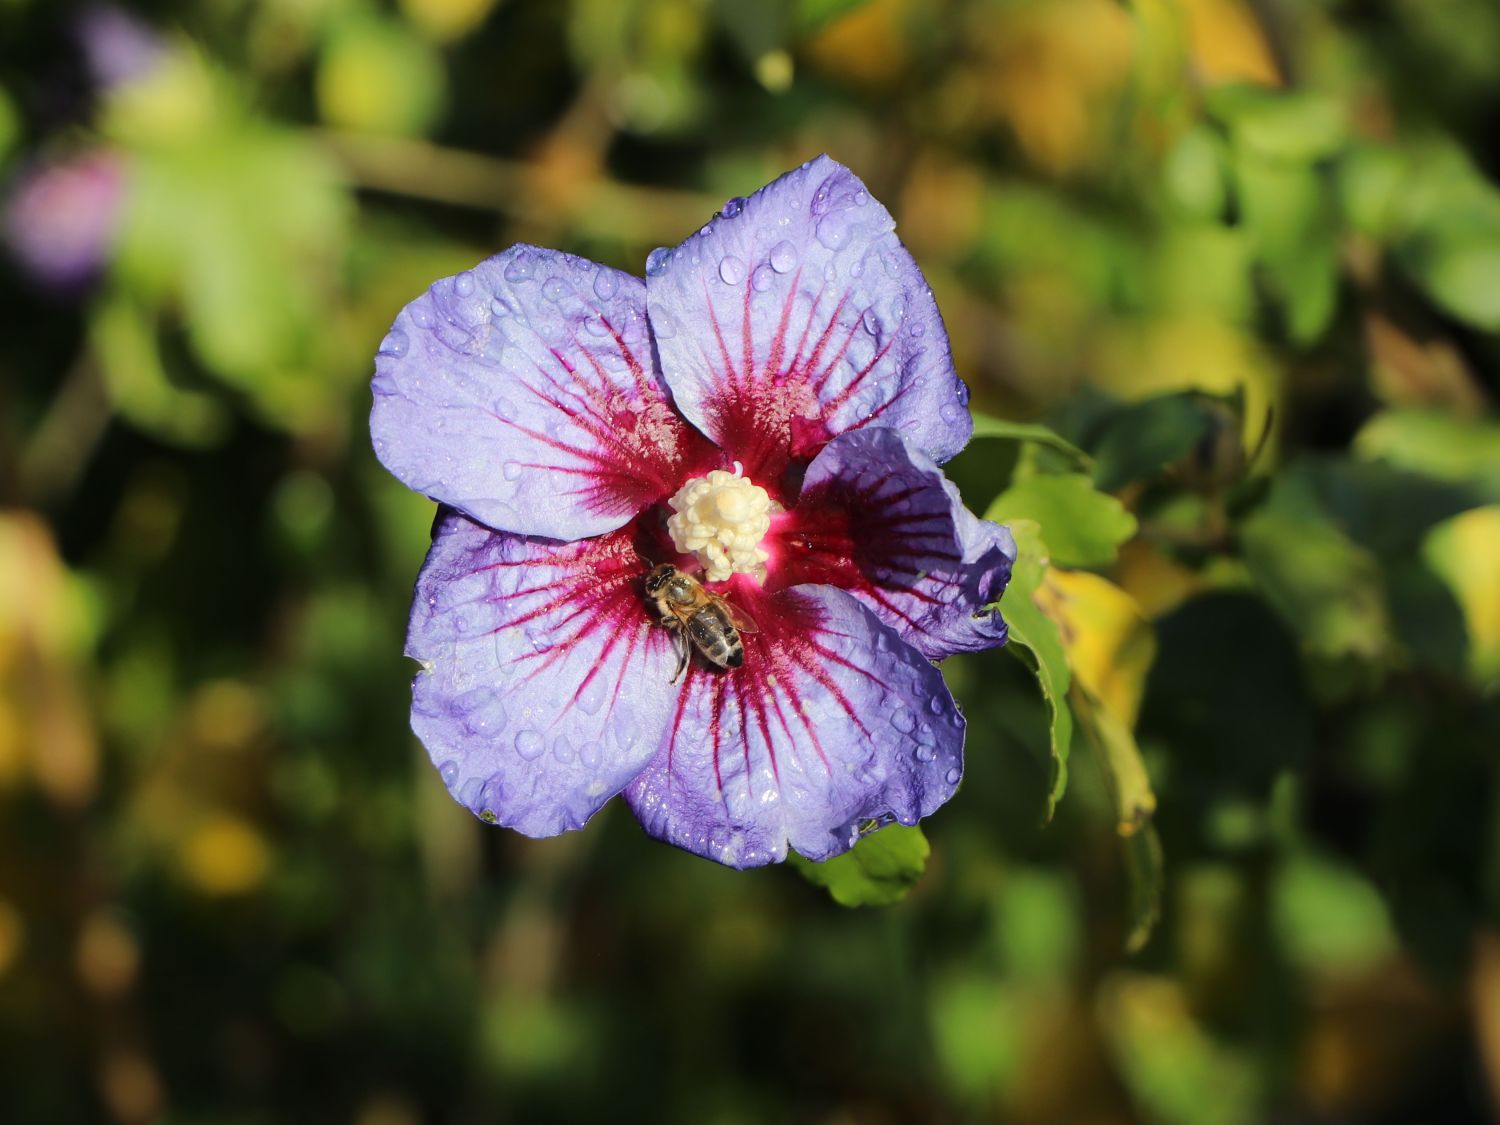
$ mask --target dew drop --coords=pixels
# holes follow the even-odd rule
[[[515,737],[514,744],[518,754],[526,761],[534,761],[544,752],[545,746],[541,735],[532,729],[526,729],[519,732]]]
[[[464,298],[471,296],[475,288],[475,280],[471,272],[466,271],[455,276],[453,284],[454,291],[459,297]]]
[[[575,754],[574,748],[565,735],[559,734],[554,741],[553,748],[553,756],[560,764],[568,764],[573,761]]]
[[[872,308],[866,310],[862,319],[863,326],[870,335],[878,337],[881,333],[882,325],[881,321],[879,317]]]
[[[602,706],[605,698],[605,686],[601,676],[595,675],[582,689],[577,698],[577,704],[586,714],[593,715],[597,714]]]
[[[743,197],[732,197],[726,201],[721,209],[721,215],[725,218],[733,218],[739,215],[743,209],[746,201]]]
[[[516,481],[522,474],[522,468],[514,462],[503,462],[502,469],[502,475],[506,481]]]
[[[651,277],[664,271],[672,259],[674,252],[673,248],[663,247],[658,247],[648,255],[646,263],[646,274]]]
[[[532,277],[534,267],[531,261],[525,258],[518,257],[514,259],[507,265],[504,275],[507,280],[516,283],[528,280]]]
[[[744,281],[746,274],[746,265],[743,260],[732,255],[727,255],[720,262],[718,272],[721,279],[726,285],[737,286]]]
[[[942,421],[948,424],[954,424],[960,421],[964,414],[963,409],[956,404],[950,402],[943,405],[939,411],[939,416]]]
[[[560,301],[565,295],[567,291],[567,285],[561,278],[553,277],[544,282],[542,288],[543,295],[549,300],[555,303]]]
[[[405,355],[409,346],[409,341],[406,333],[398,328],[392,328],[382,341],[379,349],[380,353],[398,358]]]
[[[797,259],[797,251],[791,242],[784,240],[775,245],[770,252],[769,262],[773,270],[779,273],[787,273],[795,266]]]
[[[828,249],[838,251],[845,247],[850,242],[850,228],[844,215],[840,211],[825,216],[818,222],[815,233],[819,242]]]
[[[890,717],[890,721],[893,727],[904,734],[912,732],[916,725],[916,718],[912,711],[904,705],[898,703]]]
[[[932,747],[925,744],[919,744],[915,750],[914,755],[919,762],[931,762],[935,757],[935,751]]]
[[[860,259],[853,264],[850,269],[850,276],[857,279],[863,276],[865,269],[864,260]]]
[[[451,760],[446,762],[441,766],[439,771],[441,779],[446,787],[451,790],[457,780],[459,773],[459,764],[455,761]]]
[[[764,292],[770,288],[774,279],[774,271],[768,266],[762,265],[757,267],[751,276],[751,285],[755,292]]]
[[[926,325],[919,320],[915,320],[908,326],[908,333],[913,337],[920,337],[924,335],[926,331]]]
[[[511,401],[503,397],[497,397],[493,403],[493,412],[506,421],[514,420],[517,415],[517,409]]]
[[[431,309],[424,304],[412,308],[412,319],[416,326],[423,329],[431,329],[435,322]]]
[[[579,751],[579,758],[582,764],[589,769],[597,769],[603,761],[603,746],[596,742],[590,742],[583,745]]]
[[[854,202],[856,206],[863,206],[867,204],[868,200],[868,194],[862,189],[857,191],[854,197]]]
[[[961,777],[961,770],[956,767],[949,769],[945,776],[946,782],[951,785],[956,785]]]
[[[609,326],[599,317],[591,317],[585,321],[585,330],[591,335],[597,337],[603,337],[609,333]]]
[[[597,297],[604,301],[612,298],[619,290],[619,278],[617,272],[608,268],[601,268],[596,275],[593,284],[593,289]]]
[[[659,339],[670,339],[677,334],[677,324],[675,318],[664,309],[654,311],[649,315],[653,334]]]

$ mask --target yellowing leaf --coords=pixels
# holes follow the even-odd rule
[[[1462,609],[1470,640],[1470,667],[1479,681],[1492,687],[1500,684],[1500,564],[1500,504],[1470,510],[1436,527],[1423,544],[1423,555],[1429,566],[1447,582]]]

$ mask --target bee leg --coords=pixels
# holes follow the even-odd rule
[[[680,632],[678,636],[681,643],[679,663],[670,683],[674,684],[679,680],[686,668],[691,654],[691,644],[686,635]]]

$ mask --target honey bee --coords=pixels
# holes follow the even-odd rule
[[[751,618],[722,597],[710,592],[696,579],[670,564],[660,564],[647,574],[644,584],[647,595],[654,600],[662,625],[678,633],[682,640],[679,663],[671,682],[675,683],[682,676],[694,648],[718,668],[739,668],[744,662],[744,650],[740,633],[758,633],[758,628]]]

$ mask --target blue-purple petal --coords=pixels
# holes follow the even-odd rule
[[[749,867],[784,860],[788,847],[813,860],[827,859],[852,847],[862,829],[893,821],[910,825],[934,812],[952,795],[962,775],[963,720],[937,669],[865,607],[843,591],[824,586],[807,586],[757,598],[746,588],[738,592],[761,630],[745,637],[745,664],[722,673],[695,665],[688,674],[658,753],[625,791],[627,800],[650,835],[730,866]]]
[[[617,529],[650,504],[672,493],[694,466],[718,457],[676,414],[656,367],[646,322],[644,283],[626,274],[556,251],[518,245],[457,276],[440,280],[401,312],[377,355],[371,428],[377,456],[403,483],[498,530],[572,540]]]
[[[789,461],[808,461],[832,436],[873,425],[895,428],[939,463],[963,448],[972,432],[965,388],[955,373],[944,327],[926,279],[894,233],[894,220],[849,170],[824,155],[789,173],[717,216],[679,247],[655,252],[647,263],[648,308],[666,380],[683,415],[742,464],[754,480],[776,481]]]
[[[453,797],[483,819],[537,837],[577,828],[639,773],[655,752],[678,692],[669,682],[676,661],[670,636],[649,619],[636,584],[643,568],[624,531],[572,544],[494,532],[450,511],[442,517],[416,587],[406,651],[422,665],[413,682],[412,725]]]
[[[835,438],[808,467],[798,502],[773,527],[770,582],[776,587],[819,582],[837,585],[856,596],[931,661],[957,653],[977,651],[1005,643],[1006,624],[992,607],[1004,590],[1016,554],[1009,529],[969,513],[956,488],[929,457],[891,429],[871,428]]]

